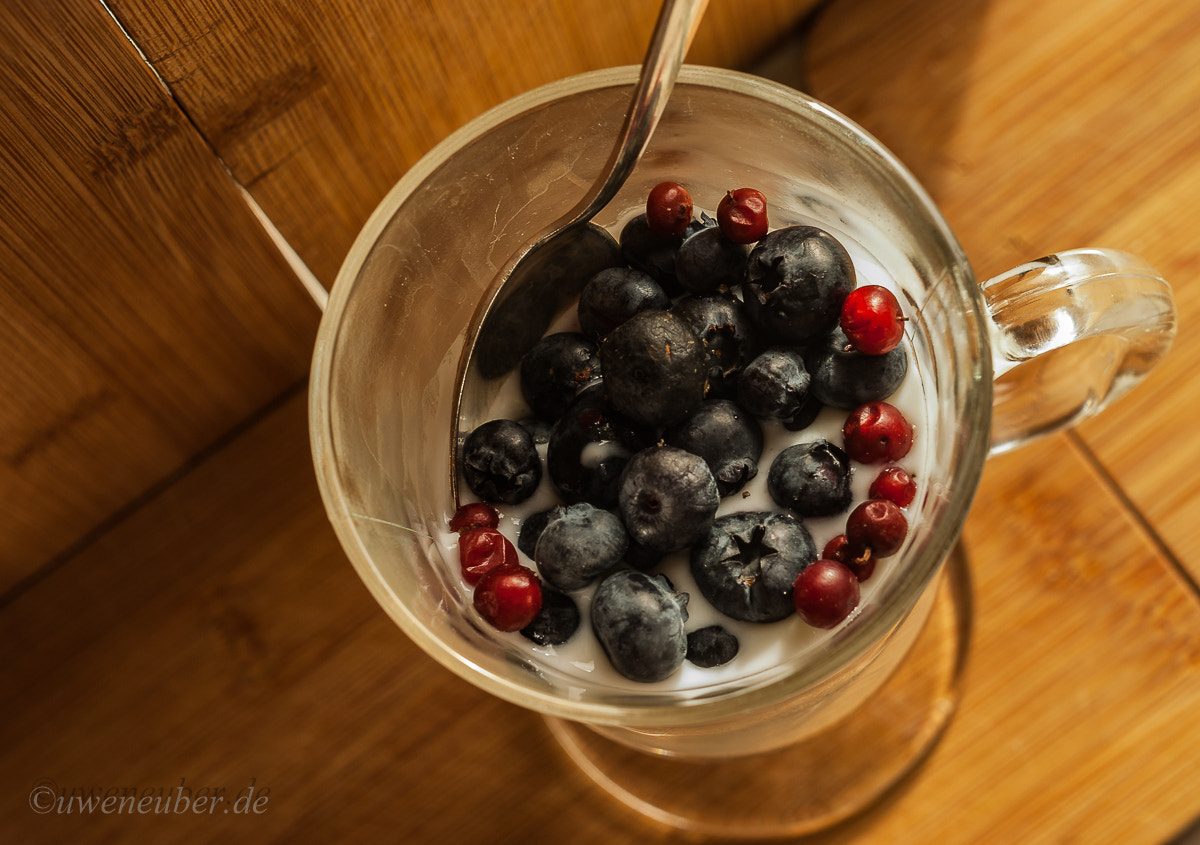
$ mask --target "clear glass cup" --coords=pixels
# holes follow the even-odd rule
[[[685,183],[700,205],[734,187],[754,186],[768,196],[773,227],[814,220],[865,248],[896,280],[907,316],[910,362],[922,379],[928,419],[920,434],[927,444],[910,537],[857,616],[807,652],[751,677],[689,690],[607,688],[554,672],[487,630],[457,586],[436,542],[455,506],[450,468],[464,334],[505,266],[575,203],[604,167],[630,97],[638,69],[618,68],[562,80],[502,104],[446,139],[395,185],[359,235],[333,287],[317,339],[310,391],[311,438],[317,476],[330,519],[351,561],[382,607],[417,644],[451,671],[505,700],[541,712],[579,764],[610,792],[663,821],[712,833],[799,833],[835,821],[869,803],[921,758],[952,711],[970,595],[955,547],[987,456],[1093,415],[1136,383],[1167,350],[1176,328],[1171,290],[1156,272],[1134,256],[1110,250],[1078,250],[1040,259],[980,285],[943,217],[907,170],[881,145],[836,111],[789,88],[733,71],[684,67],[658,130],[628,183],[595,222],[613,231],[643,208],[648,189],[667,178]],[[798,800],[769,824],[715,816],[706,795],[680,806],[670,775],[655,776],[663,795],[643,775],[657,765],[702,765],[735,779],[768,775],[767,755],[791,755],[777,766],[788,777],[831,751],[822,744],[906,677],[901,665],[931,636],[938,674],[925,695],[899,697],[929,729],[898,744],[890,762],[882,742],[850,777],[862,794]],[[463,404],[464,420],[483,412],[469,397]]]

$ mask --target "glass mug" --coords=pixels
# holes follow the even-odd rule
[[[1042,258],[980,285],[948,226],[925,192],[889,152],[844,116],[793,90],[747,74],[688,66],[681,73],[662,121],[628,183],[594,222],[612,231],[642,209],[651,186],[668,179],[686,184],[701,209],[733,187],[756,187],[768,197],[772,227],[811,222],[859,245],[894,278],[907,318],[910,367],[921,379],[927,417],[918,434],[926,440],[919,497],[910,508],[911,534],[854,617],[811,649],[756,675],[688,690],[610,688],[557,672],[486,628],[457,584],[457,560],[442,560],[447,521],[456,506],[450,469],[465,332],[505,266],[576,202],[601,171],[623,118],[638,69],[611,69],[562,80],[517,97],[478,118],[433,149],[387,195],[353,246],[332,290],[316,343],[310,392],[310,431],[317,476],[329,517],[352,563],[381,606],[419,646],[444,666],[490,693],[546,715],[556,736],[597,783],[641,810],[676,825],[724,833],[803,832],[842,818],[878,796],[926,750],[936,730],[887,767],[879,748],[852,779],[865,785],[862,796],[832,809],[820,797],[782,813],[770,829],[712,817],[712,808],[678,807],[668,795],[648,795],[644,772],[673,761],[737,778],[769,776],[769,755],[794,754],[778,769],[785,778],[814,765],[812,746],[867,706],[911,652],[940,601],[952,605],[950,638],[961,636],[967,594],[961,579],[945,586],[960,532],[987,457],[1095,413],[1133,386],[1166,352],[1176,328],[1171,290],[1155,271],[1133,256],[1109,250],[1079,250]],[[940,726],[951,706],[927,702]],[[950,674],[961,658],[961,642],[953,647]],[[643,780],[625,780],[628,769],[642,770]],[[651,777],[669,793],[672,777]],[[483,414],[464,401],[465,416]]]

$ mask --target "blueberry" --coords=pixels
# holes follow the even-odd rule
[[[793,431],[799,431],[808,427],[816,420],[824,406],[811,389],[811,382],[810,389],[805,399],[798,410],[790,417],[782,421],[786,430]]]
[[[613,408],[601,383],[584,389],[553,427],[546,452],[546,470],[556,491],[567,504],[586,501],[600,507],[611,507],[616,504],[619,479],[629,456],[654,442],[654,432],[635,423]]]
[[[721,292],[685,295],[673,305],[672,310],[685,321],[709,352],[709,396],[734,397],[737,379],[745,364],[759,352],[757,333],[745,312],[743,304],[732,294]]]
[[[613,513],[584,502],[555,510],[536,542],[534,557],[539,573],[551,586],[563,591],[574,591],[587,586],[620,563],[628,547],[628,536],[618,517]]]
[[[603,269],[588,281],[580,295],[577,312],[582,333],[592,339],[598,341],[635,314],[650,309],[662,310],[670,306],[670,299],[659,284],[645,272],[627,267]]]
[[[759,241],[750,254],[742,295],[749,315],[774,343],[804,346],[825,336],[837,323],[843,301],[855,285],[855,272],[849,255],[839,242],[823,230],[809,226],[795,226],[775,230]]]
[[[549,508],[526,517],[522,522],[518,533],[517,548],[527,556],[533,559],[537,541],[541,533],[552,518],[555,508]]]
[[[687,617],[687,593],[677,593],[666,577],[630,570],[618,570],[600,582],[591,605],[591,623],[597,638],[616,671],[628,679],[648,683],[664,680],[680,668],[687,651],[687,638],[683,627]]]
[[[552,422],[540,417],[533,416],[521,418],[518,422],[530,435],[536,445],[547,445],[552,428]]]
[[[729,662],[736,656],[739,650],[739,642],[736,636],[720,625],[710,625],[688,633],[686,660],[702,668],[713,668]]]
[[[715,478],[703,458],[673,446],[652,446],[635,454],[629,461],[622,474],[618,497],[619,512],[632,541],[650,552],[666,553],[684,548],[706,533],[721,502]]]
[[[683,319],[671,311],[651,310],[638,313],[610,333],[601,343],[599,352],[607,395],[615,408],[634,420],[649,426],[664,427],[679,422],[704,400],[709,362],[707,351]]]
[[[739,404],[753,415],[762,419],[786,420],[796,416],[804,405],[808,395],[811,379],[800,353],[792,349],[776,347],[766,350],[748,363],[739,376],[737,388],[737,399]]]
[[[683,422],[665,433],[663,442],[703,458],[708,465],[715,479],[719,495],[724,497],[740,489],[757,474],[757,467],[763,446],[763,433],[759,423],[732,401],[724,399],[707,400]]]
[[[646,273],[657,282],[670,297],[681,292],[676,276],[676,260],[678,251],[688,233],[681,236],[668,237],[655,234],[648,228],[645,213],[631,219],[623,228],[618,239],[622,258],[630,266]]]
[[[461,470],[467,485],[473,493],[485,502],[493,503],[516,504],[530,497],[537,487],[542,475],[541,461],[531,434],[517,422],[500,419],[483,423],[466,436],[461,452]]]
[[[835,328],[822,342],[809,348],[805,355],[806,365],[813,379],[811,389],[818,399],[826,405],[842,410],[851,410],[866,403],[885,399],[897,390],[904,378],[908,367],[908,359],[905,347],[901,345],[882,355],[866,355],[851,348],[841,328]]]
[[[691,570],[700,591],[718,611],[734,619],[749,622],[772,622],[786,618],[795,612],[792,596],[792,585],[801,571],[817,558],[816,546],[802,522],[791,514],[775,512],[737,512],[717,519],[706,536],[693,547],[690,558]]]
[[[600,376],[600,367],[596,344],[582,334],[574,332],[560,332],[548,335],[539,340],[522,359],[519,372],[522,395],[537,416],[550,421],[557,419],[564,412],[579,390]]]
[[[684,240],[678,251],[675,266],[677,280],[684,290],[692,292],[708,292],[740,285],[744,279],[750,250],[747,245],[734,243],[723,236],[719,228],[713,226],[704,228]]]
[[[828,516],[843,512],[849,507],[852,497],[850,482],[851,470],[848,455],[840,448],[823,439],[789,446],[777,455],[768,471],[767,486],[769,494],[776,503],[803,516],[815,517]]]
[[[575,601],[568,595],[557,590],[543,587],[542,592],[542,605],[540,611],[531,624],[519,632],[537,645],[560,645],[567,642],[578,629],[581,621],[581,614]]]

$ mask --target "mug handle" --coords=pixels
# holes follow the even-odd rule
[[[995,382],[991,454],[1004,452],[1042,436],[1071,426],[1103,409],[1137,384],[1166,353],[1176,332],[1176,315],[1171,288],[1158,272],[1137,256],[1109,249],[1081,249],[1059,253],[1019,266],[981,285],[991,318],[990,331]]]

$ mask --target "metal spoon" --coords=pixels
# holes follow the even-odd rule
[[[531,346],[543,335],[563,302],[578,295],[582,282],[598,271],[620,263],[620,250],[612,236],[589,221],[616,195],[635,167],[663,113],[686,52],[709,0],[664,0],[620,134],[603,173],[580,202],[518,256],[491,289],[493,295],[479,307],[467,333],[465,352],[460,365],[454,417],[459,432],[471,429],[474,421],[465,419],[464,406],[481,407],[480,399],[499,388],[494,383],[513,369]],[[453,435],[451,476],[457,491],[457,453],[459,437]]]

